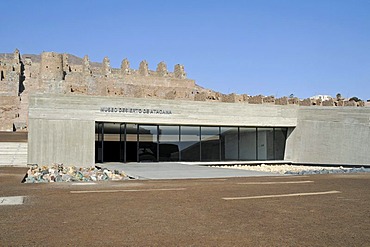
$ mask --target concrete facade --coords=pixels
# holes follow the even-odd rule
[[[334,164],[340,164],[345,165],[350,164],[357,165],[370,164],[370,108],[342,108],[322,107],[318,108],[304,107],[300,107],[297,113],[297,126],[292,131],[287,140],[286,154],[285,158],[296,163]]]
[[[93,121],[72,120],[33,119],[30,123],[30,129],[31,129],[28,142],[29,146],[28,153],[28,164],[51,164],[56,163],[71,164],[81,164],[84,166],[94,164],[95,126]]]
[[[185,101],[181,100],[174,100],[107,97],[97,96],[76,96],[48,94],[35,94],[30,97],[29,120],[28,163],[47,164],[56,162],[71,165],[93,165],[95,161],[95,122],[117,122],[151,124],[190,125],[223,126],[268,127],[288,127],[289,131],[286,146],[284,159],[296,163],[343,164],[361,165],[370,164],[370,158],[368,154],[370,150],[370,108],[346,107],[305,107],[293,105],[245,104]]]

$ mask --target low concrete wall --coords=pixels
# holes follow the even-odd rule
[[[11,141],[13,142],[0,142],[0,166],[22,166],[26,167],[27,163],[27,143],[25,142],[17,142]]]
[[[92,166],[95,162],[95,126],[93,121],[69,120],[59,120],[33,119],[29,123],[28,159],[29,164],[49,165],[55,163],[62,163],[66,165],[87,166]]]
[[[191,125],[256,126],[264,126],[271,127],[275,126],[288,127],[295,127],[297,122],[297,112],[298,106],[258,105],[231,103],[200,102],[176,100],[164,100],[140,98],[112,97],[88,96],[71,96],[49,95],[34,95],[30,97],[29,119],[41,118],[46,119],[68,119],[113,122],[139,123],[176,124]],[[151,114],[135,113],[113,112],[101,112],[101,107],[127,108],[134,109],[155,109],[170,110],[172,114]]]
[[[291,130],[287,143],[285,159],[290,160],[295,163],[337,164],[366,165],[370,165],[370,109],[365,108],[347,107],[338,108],[326,107],[301,107],[298,112],[297,127]]]

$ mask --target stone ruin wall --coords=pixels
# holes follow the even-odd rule
[[[119,69],[111,68],[109,58],[105,57],[101,63],[91,63],[87,55],[83,59],[74,57],[70,60],[68,54],[61,54],[53,52],[44,52],[40,55],[20,55],[19,50],[15,50],[14,54],[0,54],[0,131],[27,131],[28,115],[28,97],[31,93],[74,94],[126,97],[154,98],[194,100],[194,96],[199,89],[194,80],[187,79],[183,65],[175,65],[173,73],[168,70],[164,62],[159,63],[155,71],[149,69],[148,64],[145,60],[140,63],[139,69],[132,69],[128,60],[124,59]]]
[[[300,99],[296,97],[289,98],[287,97],[276,98],[273,96],[264,96],[262,95],[252,96],[245,94],[239,95],[234,93],[228,94],[223,94],[209,90],[204,90],[201,92],[198,91],[194,98],[195,101],[216,101],[234,103],[260,104],[281,105],[286,105],[309,106],[346,106],[361,107],[370,105],[362,101],[356,101],[344,99],[331,99],[323,101],[319,99],[309,99],[311,98],[304,99]]]
[[[294,98],[267,96],[254,96],[233,94],[224,94],[203,88],[195,84],[195,80],[187,79],[183,65],[178,64],[174,66],[173,72],[168,71],[167,66],[164,62],[160,62],[155,70],[150,70],[147,61],[142,61],[137,70],[131,68],[129,60],[123,59],[120,68],[111,68],[109,58],[105,57],[101,63],[90,62],[89,57],[79,58],[72,55],[49,52],[44,52],[40,55],[27,55],[21,56],[17,48],[13,54],[0,54],[0,131],[27,131],[28,115],[28,95],[35,92],[61,94],[75,94],[124,97],[174,99],[238,103],[288,105],[313,106],[364,106],[364,102],[359,102],[331,99],[327,101]]]

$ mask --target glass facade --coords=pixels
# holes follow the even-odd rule
[[[159,126],[159,147],[160,145],[159,152],[159,161],[179,161],[180,159],[180,126]]]
[[[239,159],[239,128],[237,127],[221,127],[220,133],[221,143],[221,160],[226,161],[240,160]]]
[[[180,126],[180,149],[181,161],[200,161],[201,157],[200,156],[200,126]]]
[[[158,148],[158,126],[152,125],[139,125],[138,132],[139,136],[137,158],[139,162],[142,161],[150,162],[151,161],[158,161],[159,154],[158,153],[159,149]]]
[[[284,160],[285,147],[286,143],[287,133],[287,128],[274,128],[274,150],[274,155],[276,160]]]
[[[200,145],[201,153],[201,161],[220,161],[220,153],[221,155],[220,149],[221,145],[220,144],[220,127],[201,127],[201,141]]]
[[[125,124],[125,128],[123,131],[124,138],[120,138],[124,140],[124,147],[122,151],[123,155],[122,154],[123,158],[119,161],[129,162],[136,162],[137,160],[138,139],[138,125],[136,124]]]
[[[239,127],[217,126],[164,125],[148,124],[116,123],[96,122],[95,127],[95,159],[97,163],[110,162],[155,162],[178,161],[244,161],[283,160],[287,135],[287,128],[279,127]]]
[[[257,128],[257,159],[260,160],[274,160],[274,137],[273,139],[274,133],[274,129],[272,128]]]
[[[257,160],[257,128],[241,127],[239,129],[239,160],[246,161],[252,161]]]

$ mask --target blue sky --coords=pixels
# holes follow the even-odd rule
[[[365,100],[370,98],[370,0],[268,0],[242,1],[234,0],[225,1],[191,0],[183,1],[149,0],[145,1],[107,0],[103,1],[85,0],[44,1],[6,0],[1,2],[0,53],[13,52],[16,47],[24,54],[29,53],[39,54],[43,51],[65,52],[82,57],[87,54],[91,61],[101,62],[106,55],[110,58],[112,67],[118,68],[123,58],[128,58],[132,68],[137,69],[141,60],[148,60],[150,70],[155,70],[158,63],[164,60],[171,72],[176,63],[183,64],[189,78],[195,79],[198,85],[225,93],[238,93],[272,95],[279,97],[293,95],[303,98],[318,94],[327,94],[335,96],[339,92],[345,97],[356,96]]]

